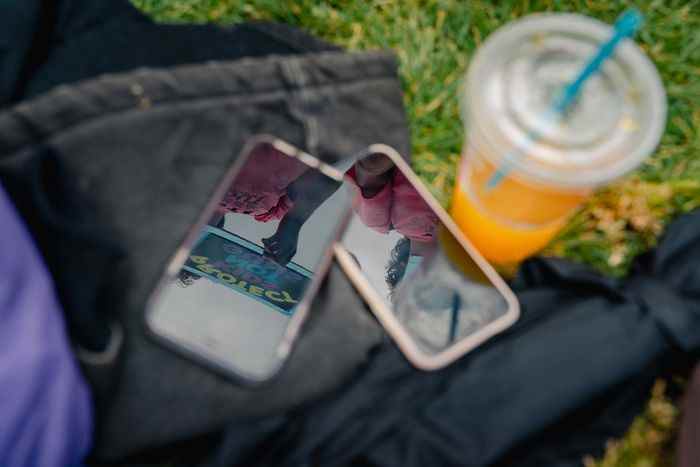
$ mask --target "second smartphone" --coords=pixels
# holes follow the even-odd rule
[[[447,365],[513,324],[519,316],[519,305],[516,296],[492,267],[464,236],[446,212],[396,151],[386,145],[373,145],[357,157],[355,164],[346,174],[346,191],[352,195],[353,215],[335,251],[340,264],[381,323],[411,363],[420,369],[433,370]]]

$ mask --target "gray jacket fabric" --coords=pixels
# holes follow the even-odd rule
[[[54,276],[87,375],[94,388],[98,412],[95,456],[104,459],[118,458],[139,449],[197,436],[223,427],[232,417],[264,415],[300,405],[332,390],[362,365],[370,349],[383,338],[380,330],[338,268],[334,267],[316,300],[302,338],[278,379],[262,387],[246,388],[214,374],[152,342],[143,326],[146,302],[166,264],[206,204],[220,178],[248,139],[257,134],[272,134],[332,163],[348,158],[371,143],[387,143],[408,155],[408,137],[394,58],[386,53],[350,54],[327,52],[312,55],[282,56],[176,67],[168,70],[143,69],[63,86],[0,113],[0,176],[34,234]]]

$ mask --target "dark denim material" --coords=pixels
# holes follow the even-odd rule
[[[275,135],[332,163],[348,157],[373,142],[385,142],[408,154],[406,126],[393,56],[381,53],[352,55],[329,52],[309,56],[277,57],[179,67],[168,71],[142,71],[105,77],[75,86],[63,86],[0,114],[0,175],[35,235],[56,281],[74,340],[89,350],[103,350],[111,318],[124,325],[126,337],[119,360],[98,368],[86,368],[100,402],[96,452],[108,457],[218,429],[233,417],[273,413],[325,394],[347,378],[365,358],[368,350],[381,339],[381,332],[338,269],[331,270],[332,279],[320,292],[304,337],[277,381],[253,390],[233,384],[163,349],[147,338],[142,320],[145,303],[169,259],[209,199],[216,184],[249,137],[263,133]]]

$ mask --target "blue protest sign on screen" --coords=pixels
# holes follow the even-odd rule
[[[284,314],[292,315],[312,276],[312,272],[292,262],[283,267],[264,255],[262,247],[243,238],[224,230],[207,225],[182,269],[224,285],[255,300],[259,301]]]

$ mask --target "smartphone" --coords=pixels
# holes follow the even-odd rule
[[[188,358],[238,381],[253,384],[267,381],[277,374],[289,356],[316,292],[332,260],[332,245],[337,241],[348,218],[350,196],[341,188],[343,173],[279,139],[268,136],[257,136],[247,143],[236,161],[224,177],[204,212],[172,259],[148,304],[146,324],[150,334],[160,343]]]
[[[446,212],[396,151],[387,145],[373,145],[357,157],[355,163],[347,172],[344,189],[352,198],[353,214],[340,240],[334,247],[337,260],[379,321],[409,361],[418,369],[431,370],[442,368],[516,322],[521,311],[515,295],[501,277],[464,236]]]

